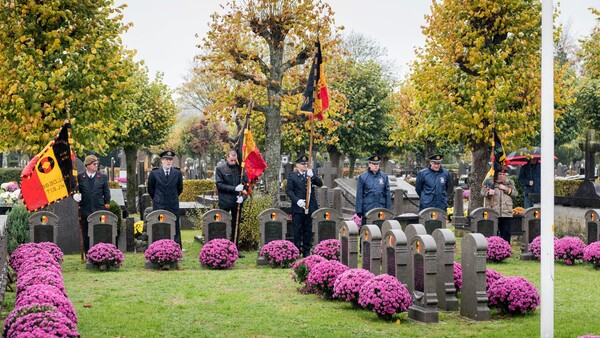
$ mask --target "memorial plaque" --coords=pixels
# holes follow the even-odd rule
[[[480,220],[477,225],[477,231],[482,234],[486,237],[494,236],[498,235],[494,232],[494,225],[495,225],[494,221],[490,220]]]
[[[418,254],[417,253],[414,257],[414,266],[413,264],[414,272],[414,289],[415,291],[424,292],[424,259],[422,255]]]
[[[427,234],[429,234],[431,235],[435,229],[441,229],[442,227],[442,222],[439,220],[427,220],[429,221],[425,221],[424,226],[426,230]]]
[[[336,224],[338,224],[334,221],[320,221],[317,226],[318,236],[319,241],[322,241],[330,239],[336,239]]]
[[[396,265],[395,248],[391,246],[390,246],[386,248],[387,258],[387,262],[384,263],[387,265],[387,274],[394,276],[396,276]]]
[[[171,225],[167,223],[155,223],[152,230],[153,232],[153,242],[160,240],[167,239],[172,239],[171,232]]]
[[[54,240],[54,226],[52,225],[35,225],[33,228],[34,231],[33,242],[37,243],[44,242],[53,242]]]
[[[598,240],[598,224],[595,222],[588,222],[588,232],[587,237],[588,241],[588,245]]]
[[[283,226],[281,222],[269,221],[264,223],[264,227],[265,235],[265,241],[264,245],[272,241],[278,240],[282,240],[281,236],[282,232],[282,228]]]
[[[529,244],[532,242],[534,238],[541,235],[541,219],[539,218],[535,218],[537,219],[530,220],[528,225],[529,229]]]
[[[371,243],[367,241],[363,241],[362,246],[362,268],[370,271],[371,251],[370,245]]]
[[[110,224],[95,224],[93,227],[93,235],[94,241],[93,245],[100,243],[113,243],[112,232],[112,228],[114,227]]]
[[[227,239],[228,237],[226,233],[226,223],[222,222],[215,222],[208,224],[208,232],[207,236],[208,238],[206,242],[208,242],[211,240],[221,238]]]
[[[343,236],[340,241],[341,243],[341,252],[347,253],[349,249],[349,239],[347,236]],[[341,258],[341,263],[347,266],[348,266],[348,255],[343,255],[342,253]]]

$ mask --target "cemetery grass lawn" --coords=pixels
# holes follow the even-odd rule
[[[303,337],[382,337],[386,336],[457,337],[539,337],[540,315],[539,308],[533,314],[513,317],[502,316],[492,309],[492,321],[476,322],[461,317],[455,312],[439,312],[440,324],[424,325],[407,320],[407,313],[397,314],[392,322],[380,321],[375,314],[340,301],[326,301],[318,296],[300,294],[295,283],[290,280],[290,269],[276,269],[256,266],[256,252],[245,252],[246,257],[229,270],[211,270],[199,267],[198,256],[201,245],[193,241],[195,230],[183,230],[183,242],[186,249],[180,271],[158,271],[144,270],[144,254],[126,253],[124,265],[119,271],[102,272],[86,270],[78,255],[67,255],[63,264],[63,274],[67,292],[76,309],[79,320],[78,329],[82,337],[203,337],[224,336],[247,337],[251,336],[278,337],[286,336]],[[600,295],[598,283],[600,272],[585,263],[572,266],[555,263],[555,337],[575,337],[587,334],[600,334]],[[520,261],[518,253],[505,262],[487,265],[507,276],[523,276],[540,288],[540,264],[536,261]],[[2,311],[3,320],[14,304],[14,293],[7,292]]]

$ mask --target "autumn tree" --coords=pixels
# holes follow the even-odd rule
[[[600,10],[592,9],[592,11],[597,17],[597,24],[593,29],[589,37],[583,40],[582,47],[580,54],[583,64],[584,73],[585,75],[577,94],[577,107],[585,121],[587,121],[592,129],[600,130]]]
[[[119,119],[120,114],[128,109],[131,102],[123,97],[132,80],[129,60],[133,54],[123,48],[120,37],[130,26],[121,22],[123,6],[115,8],[112,0],[89,1],[79,0],[66,1],[58,0],[39,1],[7,0],[0,5],[0,116],[2,120],[0,131],[3,136],[0,140],[0,151],[8,148],[36,152],[42,149],[55,134],[67,117],[67,104],[72,118],[74,140],[79,150],[84,148],[100,152],[108,148],[107,139],[116,132],[114,121]]]
[[[188,154],[192,154],[207,159],[208,156],[213,157],[223,157],[224,151],[228,149],[229,143],[229,132],[227,127],[224,123],[211,121],[195,117],[190,119],[186,123],[181,135],[183,143]]]

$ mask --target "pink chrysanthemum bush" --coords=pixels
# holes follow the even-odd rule
[[[573,265],[577,259],[583,259],[583,252],[585,248],[585,244],[580,238],[576,237],[565,237],[555,241],[555,260],[564,260],[565,264],[569,265]]]
[[[27,314],[17,318],[7,331],[6,338],[29,337],[63,337],[67,338],[76,337],[81,337],[77,331],[76,324],[71,321],[63,314],[59,312],[49,311],[37,312]]]
[[[27,273],[19,277],[16,282],[17,294],[32,286],[37,286],[38,284],[54,286],[60,290],[65,297],[68,297],[65,289],[63,280],[62,275],[52,271],[36,270],[32,270]]]
[[[50,305],[54,306],[58,311],[64,315],[76,325],[78,321],[75,310],[72,304],[62,293],[58,288],[50,285],[38,285],[35,287],[28,287],[17,295],[14,308],[31,304]]]
[[[362,220],[361,217],[356,214],[354,214],[350,217],[350,221],[352,221],[360,228],[362,224]]]
[[[182,251],[180,245],[174,241],[169,239],[164,239],[153,242],[147,249],[144,254],[146,259],[155,265],[159,267],[166,265],[174,264],[178,262],[183,259]]]
[[[40,270],[44,271],[53,272],[59,275],[62,275],[62,269],[60,265],[55,261],[53,259],[49,259],[49,255],[43,254],[45,255],[37,255],[30,258],[26,260],[21,264],[17,273],[17,279],[24,275],[32,271],[36,271]]]
[[[494,307],[503,313],[512,314],[523,314],[534,311],[540,305],[540,299],[538,291],[536,287],[526,279],[522,277],[502,277],[492,284],[487,291],[487,296],[489,300],[489,306]]]
[[[313,292],[305,284],[308,276],[312,268],[316,265],[322,262],[326,261],[326,259],[320,256],[316,255],[311,255],[295,262],[290,273],[292,280],[302,285],[298,290],[302,293],[308,293]]]
[[[457,291],[460,291],[462,287],[462,267],[460,263],[456,262],[454,262],[454,275],[453,273],[454,279],[454,284]]]
[[[21,244],[13,251],[10,257],[9,264],[18,275],[21,266],[24,262],[36,258],[40,261],[51,261],[60,267],[60,263],[56,262],[54,258],[50,253],[39,247],[37,243],[29,243]]]
[[[321,256],[329,260],[334,260],[339,261],[341,252],[341,245],[339,240],[335,239],[328,239],[330,240],[325,240],[316,245],[313,250],[313,254]]]
[[[590,244],[584,249],[583,256],[583,260],[588,262],[592,264],[596,269],[600,269],[600,242],[594,242]]]
[[[57,263],[62,263],[64,254],[62,251],[55,243],[51,242],[39,242],[41,243],[37,243],[37,246],[52,255]]]
[[[333,297],[345,300],[346,301],[358,305],[360,288],[369,280],[375,277],[373,273],[364,269],[351,269],[342,273],[334,282],[334,292]]]
[[[488,247],[486,258],[491,261],[496,262],[500,262],[508,258],[512,255],[512,249],[510,245],[507,241],[502,238],[498,236],[491,236],[487,238]]]
[[[529,252],[534,255],[534,257],[538,260],[540,260],[541,254],[541,236],[536,236],[530,244],[529,247]],[[558,239],[555,235],[554,239],[554,243],[555,247],[558,240]]]
[[[227,269],[232,267],[238,258],[238,250],[234,243],[226,239],[213,239],[204,245],[201,250],[199,257],[200,263],[204,266],[213,269]]]
[[[342,273],[349,269],[347,266],[337,261],[327,260],[326,261],[316,264],[310,271],[306,280],[307,289],[322,295],[327,299],[333,296],[334,290],[333,290],[335,281]]]
[[[271,267],[275,267],[288,268],[300,257],[300,253],[297,247],[291,242],[287,240],[276,240],[270,242],[266,244],[261,248],[260,255],[264,257],[268,262]]]
[[[501,278],[505,277],[504,276],[498,272],[492,269],[486,269],[486,292],[491,286],[491,285]]]
[[[8,314],[4,322],[2,333],[2,337],[7,337],[9,333],[14,336],[14,332],[11,332],[11,327],[17,319],[23,316],[33,313],[39,313],[48,311],[51,312],[58,312],[56,308],[51,305],[29,304],[14,309]]]
[[[376,313],[378,317],[390,321],[395,313],[400,313],[407,310],[412,303],[412,298],[407,288],[394,277],[390,275],[385,274],[374,277],[363,284],[359,293],[359,305]]]
[[[116,268],[120,267],[124,259],[124,255],[116,246],[111,243],[99,243],[89,248],[87,255],[87,261],[94,265],[98,267],[106,264],[108,271],[111,267]]]

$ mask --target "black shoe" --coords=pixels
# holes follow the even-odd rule
[[[245,255],[244,255],[240,253],[238,253],[238,258],[245,258]]]

